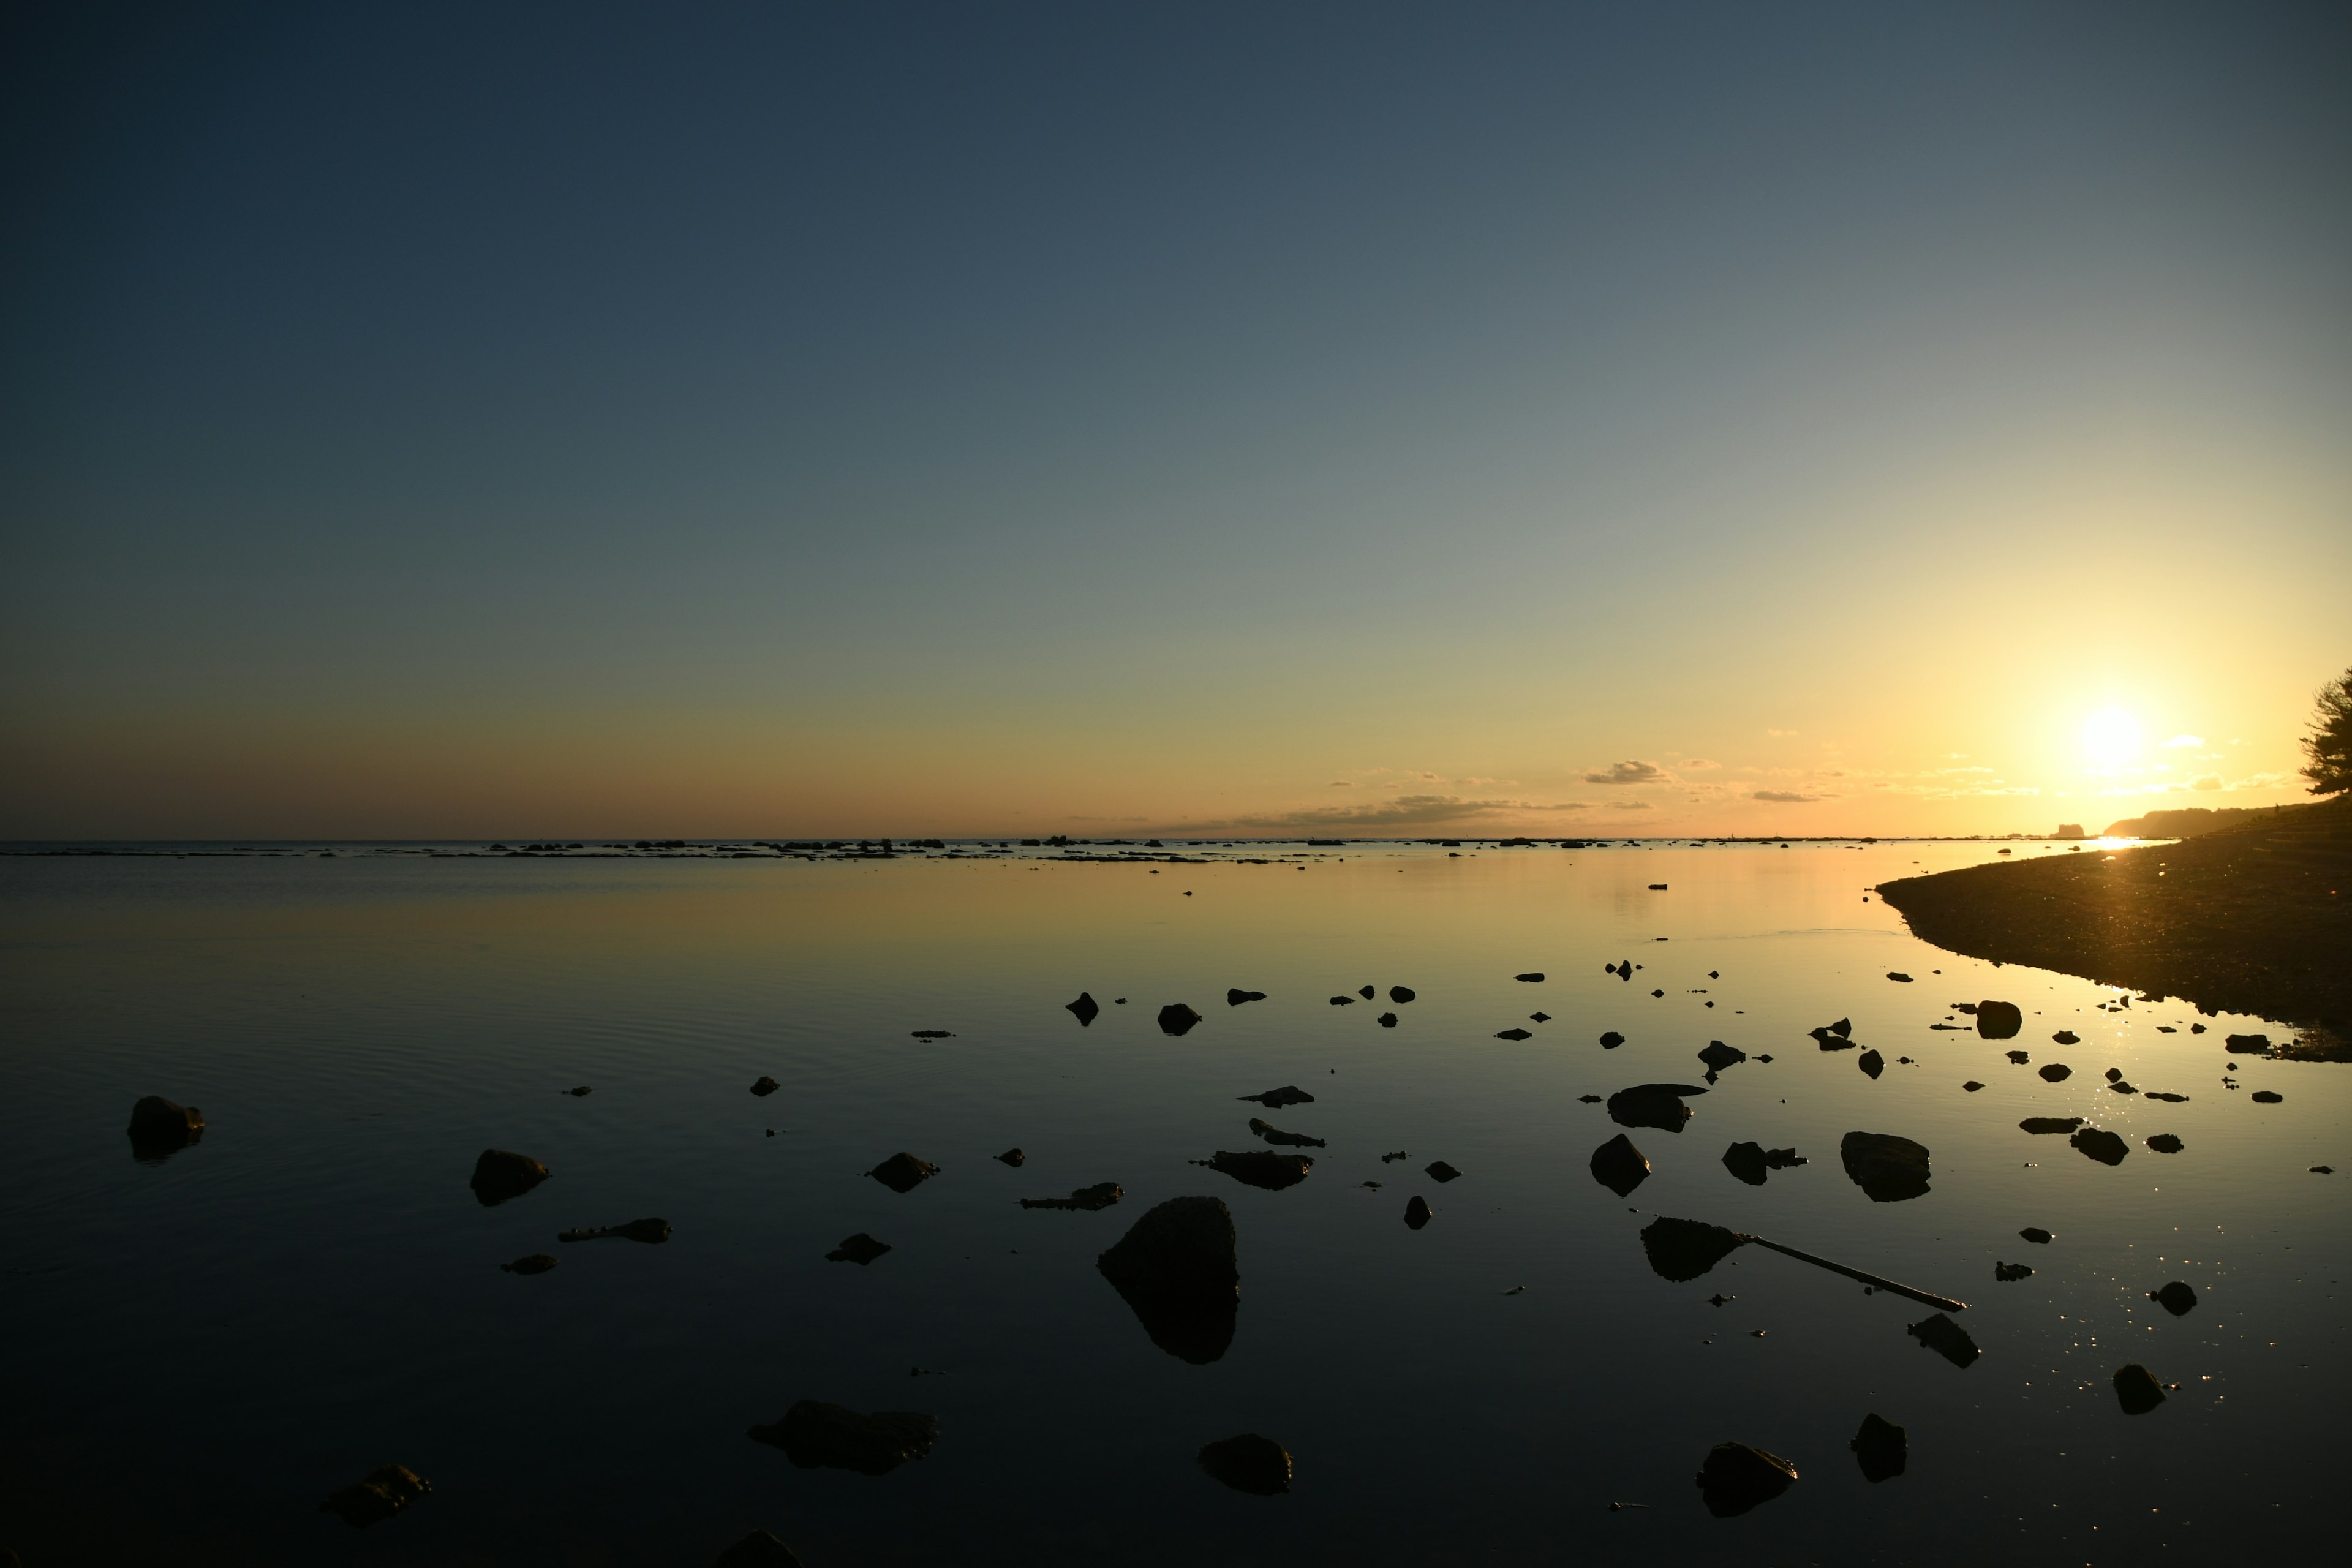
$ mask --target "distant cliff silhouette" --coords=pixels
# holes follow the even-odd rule
[[[2210,808],[2193,807],[2151,811],[2138,817],[2121,819],[2105,828],[2105,837],[2189,838],[2238,824],[2252,817],[2269,814],[2273,808]]]

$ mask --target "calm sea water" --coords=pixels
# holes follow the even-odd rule
[[[861,1563],[2228,1561],[2337,1543],[2352,1068],[2242,1058],[2225,1088],[2223,1035],[2273,1025],[1945,954],[1908,937],[1873,884],[1991,858],[1991,844],[1346,849],[1275,865],[1065,865],[1040,852],[988,860],[0,858],[0,1237],[5,1237],[5,1450],[27,1564],[89,1560],[109,1518],[257,1563],[702,1564],[752,1527],[774,1530],[815,1568]],[[1154,1203],[1189,1193],[1221,1196],[1236,1216],[1243,1297],[1231,1350],[1199,1366],[1158,1349],[1092,1261]],[[1751,1247],[1684,1284],[1650,1270],[1637,1233],[1661,1213],[1749,1230],[1970,1304],[1958,1318],[1984,1353],[1961,1369],[1906,1333],[1929,1309]],[[744,1433],[803,1398],[938,1416],[936,1450],[883,1478],[795,1467]],[[1701,1077],[1710,1039],[1744,1048],[1680,1132],[1632,1129],[1655,1174],[1621,1200],[1586,1165],[1618,1126],[1585,1096]],[[1188,1162],[1258,1145],[1238,1097],[1290,1083],[1316,1097],[1265,1119],[1328,1140],[1302,1185],[1267,1193]],[[1750,1514],[1711,1518],[1692,1481],[1710,1446],[1733,1439],[1788,1455],[1803,1479]],[[1839,1139],[1852,1130],[1901,1133],[1932,1149],[1930,1193],[1874,1204],[1840,1169]],[[1256,1430],[1294,1453],[1295,1489],[1272,1500],[1224,1489],[1193,1461],[1203,1442]],[[326,1493],[390,1459],[430,1478],[431,1498],[364,1532],[315,1510]],[[123,1126],[148,1092],[202,1107],[205,1139],[160,1164],[135,1162]],[[553,1179],[496,1208],[467,1190],[475,1155],[493,1145],[543,1159]],[[1870,1411],[1908,1430],[1907,1473],[1870,1485],[1846,1445]],[[2024,1116],[2086,1116],[2130,1143],[2115,1167],[2018,1129]],[[667,1245],[558,1246],[556,1231],[649,1215],[674,1224]],[[2127,1362],[2179,1388],[2153,1414],[2125,1415],[2108,1380]],[[1751,1188],[1720,1163],[1744,1139],[1810,1158]],[[2020,1037],[1987,1043],[1949,1005],[1990,997],[2026,1010]],[[1875,1081],[1806,1033],[1841,1016],[1889,1064]],[[901,1149],[942,1167],[903,1196],[861,1173]],[[1104,1180],[1127,1196],[1097,1214],[1019,1208]],[[860,1230],[894,1248],[864,1268],[824,1255]],[[2147,1294],[2178,1279],[2200,1300],[2175,1318]],[[1180,1039],[1154,1023],[1171,1001],[1205,1015]],[[526,1279],[497,1265],[545,1250],[561,1267]],[[1089,1028],[1062,1007],[1085,989],[1104,1005]],[[2188,1103],[2113,1092],[2105,1069]],[[1421,1231],[1402,1222],[1414,1194],[1438,1209]]]

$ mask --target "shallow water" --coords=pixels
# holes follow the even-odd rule
[[[1065,865],[1045,857],[882,861],[0,858],[0,1235],[6,1236],[8,1465],[54,1504],[127,1515],[256,1563],[702,1563],[752,1527],[773,1529],[811,1563],[1699,1561],[1736,1552],[1755,1563],[2228,1561],[2334,1541],[2352,1068],[2243,1058],[2225,1088],[2223,1035],[2279,1026],[2141,1001],[2073,978],[1962,960],[1913,941],[1871,885],[1991,858],[1992,844],[1533,849],[1353,845],[1295,865]],[[1159,1350],[1092,1262],[1155,1202],[1203,1192],[1233,1207],[1243,1294],[1231,1350],[1201,1366]],[[1754,1232],[1970,1304],[1958,1318],[1984,1354],[1962,1370],[1906,1334],[1930,1309],[1750,1247],[1685,1284],[1650,1271],[1637,1233],[1660,1213]],[[937,1449],[882,1478],[798,1468],[743,1434],[803,1398],[938,1415]],[[1631,1129],[1655,1174],[1620,1200],[1586,1165],[1620,1126],[1581,1098],[1650,1081],[1700,1083],[1709,1039],[1744,1048],[1679,1132]],[[1788,1455],[1803,1479],[1748,1515],[1710,1518],[1691,1477],[1725,1439]],[[1839,1139],[1852,1130],[1901,1133],[1934,1152],[1927,1196],[1874,1204],[1840,1169]],[[1255,1116],[1328,1140],[1302,1185],[1266,1193],[1186,1162],[1258,1144]],[[1193,1462],[1203,1442],[1255,1430],[1296,1456],[1293,1492],[1265,1500],[1224,1489]],[[322,1496],[389,1459],[430,1478],[432,1497],[364,1532],[315,1511]],[[135,1162],[122,1127],[147,1092],[202,1107],[205,1137],[160,1164]],[[541,1158],[553,1179],[496,1208],[467,1187],[486,1145]],[[1907,1472],[1870,1485],[1846,1446],[1869,1411],[1908,1429]],[[2016,1125],[2025,1116],[2089,1116],[2131,1146],[2113,1168]],[[654,1215],[677,1227],[667,1245],[557,1245],[556,1231]],[[2153,1414],[2126,1416],[2108,1379],[2133,1361],[2179,1388]],[[1993,997],[2024,1007],[2019,1037],[1984,1042],[1948,1004]],[[1720,1163],[1741,1139],[1809,1157],[1750,1188]],[[1876,1081],[1805,1032],[1841,1016],[1888,1065]],[[904,1196],[860,1173],[902,1148],[943,1168]],[[1127,1196],[1098,1214],[1016,1206],[1108,1179]],[[864,1268],[824,1255],[859,1230],[894,1248]],[[1267,1111],[1235,1097],[1295,1082],[1316,1102]],[[2177,1319],[2146,1295],[2177,1279],[2201,1299]],[[1205,1015],[1181,1039],[1153,1021],[1170,1001]],[[561,1267],[526,1279],[496,1265],[543,1250]],[[2105,1068],[2188,1103],[2112,1092]],[[1104,1005],[1090,1028],[1062,1008],[1084,988]],[[1416,1193],[1438,1210],[1419,1232],[1401,1219]]]

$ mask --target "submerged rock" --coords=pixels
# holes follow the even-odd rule
[[[377,1468],[362,1480],[333,1492],[322,1503],[319,1511],[335,1513],[354,1528],[362,1528],[394,1515],[432,1491],[431,1484],[403,1465],[388,1464]]]
[[[1171,1037],[1181,1037],[1202,1021],[1202,1016],[1185,1004],[1171,1004],[1163,1006],[1157,1015],[1157,1021],[1163,1033]]]
[[[1938,1311],[1920,1322],[1906,1326],[1906,1331],[1924,1347],[1933,1351],[1958,1367],[1965,1370],[1982,1353],[1969,1334],[1947,1314]]]
[[[1727,1228],[1704,1222],[1660,1216],[1639,1233],[1646,1259],[1654,1273],[1671,1281],[1685,1282],[1703,1276],[1729,1253],[1745,1244],[1742,1237]]]
[[[1631,1194],[1652,1173],[1650,1163],[1626,1135],[1620,1133],[1597,1148],[1591,1158],[1590,1168],[1595,1180],[1622,1198]]]
[[[1849,1445],[1867,1482],[1874,1484],[1903,1475],[1907,1465],[1907,1435],[1905,1428],[1888,1422],[1875,1413],[1869,1413]]]
[[[1093,1212],[1113,1205],[1124,1196],[1123,1187],[1113,1182],[1104,1182],[1088,1187],[1074,1190],[1066,1198],[1021,1199],[1020,1205],[1025,1209],[1063,1209]]]
[[[2075,1131],[2070,1141],[2074,1148],[2091,1159],[2112,1166],[2120,1164],[2128,1152],[2128,1147],[2121,1137],[2107,1130],[2086,1127]]]
[[[911,1032],[910,1037],[925,1040],[932,1040],[956,1037],[951,1032],[939,1029],[923,1029]]]
[[[1065,1005],[1066,1010],[1074,1015],[1082,1026],[1089,1026],[1100,1010],[1099,1005],[1092,998],[1090,994],[1083,991],[1074,1002]]]
[[[1696,1055],[1713,1070],[1719,1071],[1748,1059],[1747,1053],[1720,1041],[1711,1041]]]
[[[1234,988],[1229,988],[1225,997],[1229,1006],[1236,1006],[1250,1002],[1265,999],[1266,994],[1261,991],[1250,991]]]
[[[152,1094],[139,1099],[134,1105],[127,1130],[135,1160],[149,1163],[159,1163],[183,1149],[200,1142],[206,1125],[200,1110]]]
[[[765,1530],[756,1530],[725,1549],[713,1563],[713,1568],[802,1568],[801,1562],[780,1539]]]
[[[1288,1492],[1293,1472],[1293,1458],[1280,1444],[1257,1433],[1248,1433],[1206,1444],[1199,1450],[1196,1460],[1210,1476],[1231,1489],[1260,1496],[1272,1496]]]
[[[2018,1123],[2022,1131],[2035,1135],[2069,1134],[2083,1125],[2084,1119],[2078,1117],[2028,1117]]]
[[[2198,1304],[2198,1297],[2194,1289],[2183,1281],[2174,1280],[2158,1290],[2148,1293],[2149,1299],[2157,1300],[2171,1316],[2183,1317]]]
[[[1693,1114],[1681,1097],[1708,1092],[1701,1086],[1676,1084],[1643,1084],[1621,1090],[1610,1097],[1606,1104],[1612,1121],[1624,1127],[1649,1127],[1678,1134]]]
[[[2181,1152],[2186,1145],[2177,1134],[2162,1133],[2151,1136],[2145,1141],[2147,1147],[2157,1152],[2168,1154]]]
[[[889,1244],[882,1243],[866,1233],[860,1232],[844,1239],[835,1248],[826,1254],[828,1261],[855,1263],[862,1268],[893,1249]]]
[[[940,1168],[903,1151],[891,1156],[865,1173],[901,1194],[910,1192],[922,1182],[938,1173]]]
[[[568,1243],[610,1238],[627,1239],[648,1245],[665,1243],[672,1233],[670,1223],[661,1217],[647,1217],[612,1226],[571,1229],[558,1233],[559,1242]]]
[[[1538,1011],[1528,1016],[1532,1022],[1542,1023],[1550,1021],[1551,1016],[1542,1011]]]
[[[2079,1042],[2079,1037],[2070,1030],[2059,1030],[2052,1037],[2054,1043],[2070,1046]]]
[[[1118,1244],[1097,1256],[1097,1269],[1127,1302],[1155,1343],[1168,1352],[1196,1365],[1219,1360],[1231,1343],[1237,1316],[1238,1281],[1234,1228],[1230,1210],[1223,1201],[1209,1195],[1167,1199],[1138,1219]]]
[[[1522,983],[1542,983],[1546,977],[1543,972],[1528,972],[1517,974],[1514,979]]]
[[[1961,1086],[1964,1092],[1974,1093],[1981,1090],[1985,1086],[1979,1080],[1969,1080]]]
[[[1767,1150],[1754,1141],[1733,1142],[1721,1158],[1723,1164],[1738,1180],[1753,1186],[1763,1185],[1770,1170],[1801,1166],[1809,1162],[1792,1149]]]
[[[2063,1081],[2071,1077],[2071,1069],[2067,1065],[2057,1063],[2048,1063],[2038,1068],[2039,1075],[2043,1080],[2053,1083]]]
[[[1914,1141],[1890,1134],[1851,1131],[1841,1141],[1841,1159],[1847,1174],[1874,1203],[1906,1201],[1926,1194],[1929,1190],[1930,1151]]]
[[[573,1088],[565,1092],[573,1097],[584,1097],[593,1092],[593,1086],[580,1085]]]
[[[1274,1144],[1301,1147],[1327,1147],[1328,1141],[1300,1133],[1286,1131],[1274,1127],[1260,1119],[1254,1117],[1248,1122],[1249,1130],[1269,1143]]]
[[[1711,1449],[1696,1479],[1709,1513],[1717,1518],[1736,1517],[1783,1494],[1800,1477],[1792,1462],[1777,1455],[1742,1444],[1726,1442]]]
[[[937,1441],[937,1420],[929,1415],[911,1412],[880,1412],[866,1415],[835,1405],[806,1399],[795,1403],[777,1424],[751,1426],[746,1432],[751,1439],[782,1448],[795,1468],[837,1468],[877,1477],[908,1460],[926,1457]]]
[[[2022,1028],[2023,1015],[2018,1005],[2006,1002],[1987,1000],[1979,1002],[1976,1008],[1977,1027],[1981,1037],[1988,1039],[2003,1039],[2014,1037]]]
[[[526,1276],[543,1273],[558,1267],[558,1259],[551,1255],[541,1253],[530,1255],[499,1266],[501,1270]]]
[[[527,1193],[550,1177],[550,1170],[541,1162],[509,1151],[488,1149],[479,1155],[469,1184],[482,1206],[493,1206]]]
[[[1210,1160],[1190,1162],[1219,1172],[1251,1185],[1268,1190],[1281,1190],[1298,1184],[1307,1176],[1314,1163],[1310,1157],[1277,1153],[1270,1150],[1239,1152],[1218,1151]]]
[[[2030,1055],[2027,1051],[2012,1049],[2006,1053],[2007,1058],[2012,1065],[2027,1065],[2030,1061]]]
[[[1996,1280],[2001,1282],[2011,1282],[2032,1277],[2035,1271],[2031,1266],[1997,1261],[1995,1270]]]
[[[2036,1245],[2048,1245],[2053,1238],[2053,1233],[2039,1226],[2029,1226],[2021,1229],[2019,1234],[2022,1239]]]
[[[1409,1200],[1404,1214],[1404,1221],[1409,1227],[1416,1231],[1423,1227],[1433,1218],[1435,1210],[1423,1196],[1416,1194]]]
[[[1444,1160],[1437,1160],[1425,1166],[1425,1173],[1440,1184],[1449,1183],[1459,1178],[1463,1173]]]
[[[2152,1412],[2166,1400],[2165,1391],[2142,1365],[2131,1363],[2113,1374],[2112,1383],[2122,1408],[2126,1415],[2136,1415]]]
[[[780,1089],[782,1085],[771,1076],[763,1075],[750,1087],[749,1092],[754,1096],[763,1098],[772,1094]]]
[[[1504,1040],[1517,1042],[1532,1037],[1530,1031],[1517,1026],[1497,1033],[1494,1037]]]
[[[1295,1104],[1314,1102],[1315,1097],[1294,1085],[1287,1085],[1256,1094],[1237,1097],[1238,1100],[1258,1102],[1269,1109],[1277,1109]]]

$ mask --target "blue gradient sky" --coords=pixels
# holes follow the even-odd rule
[[[386,6],[15,10],[0,63],[8,189],[0,318],[0,836],[846,833],[1381,825],[1548,831],[1986,832],[2297,796],[2294,746],[2315,688],[2352,655],[2352,12],[2342,6],[1347,6],[1318,7]],[[2086,748],[2084,725],[2115,710],[2145,743]]]

